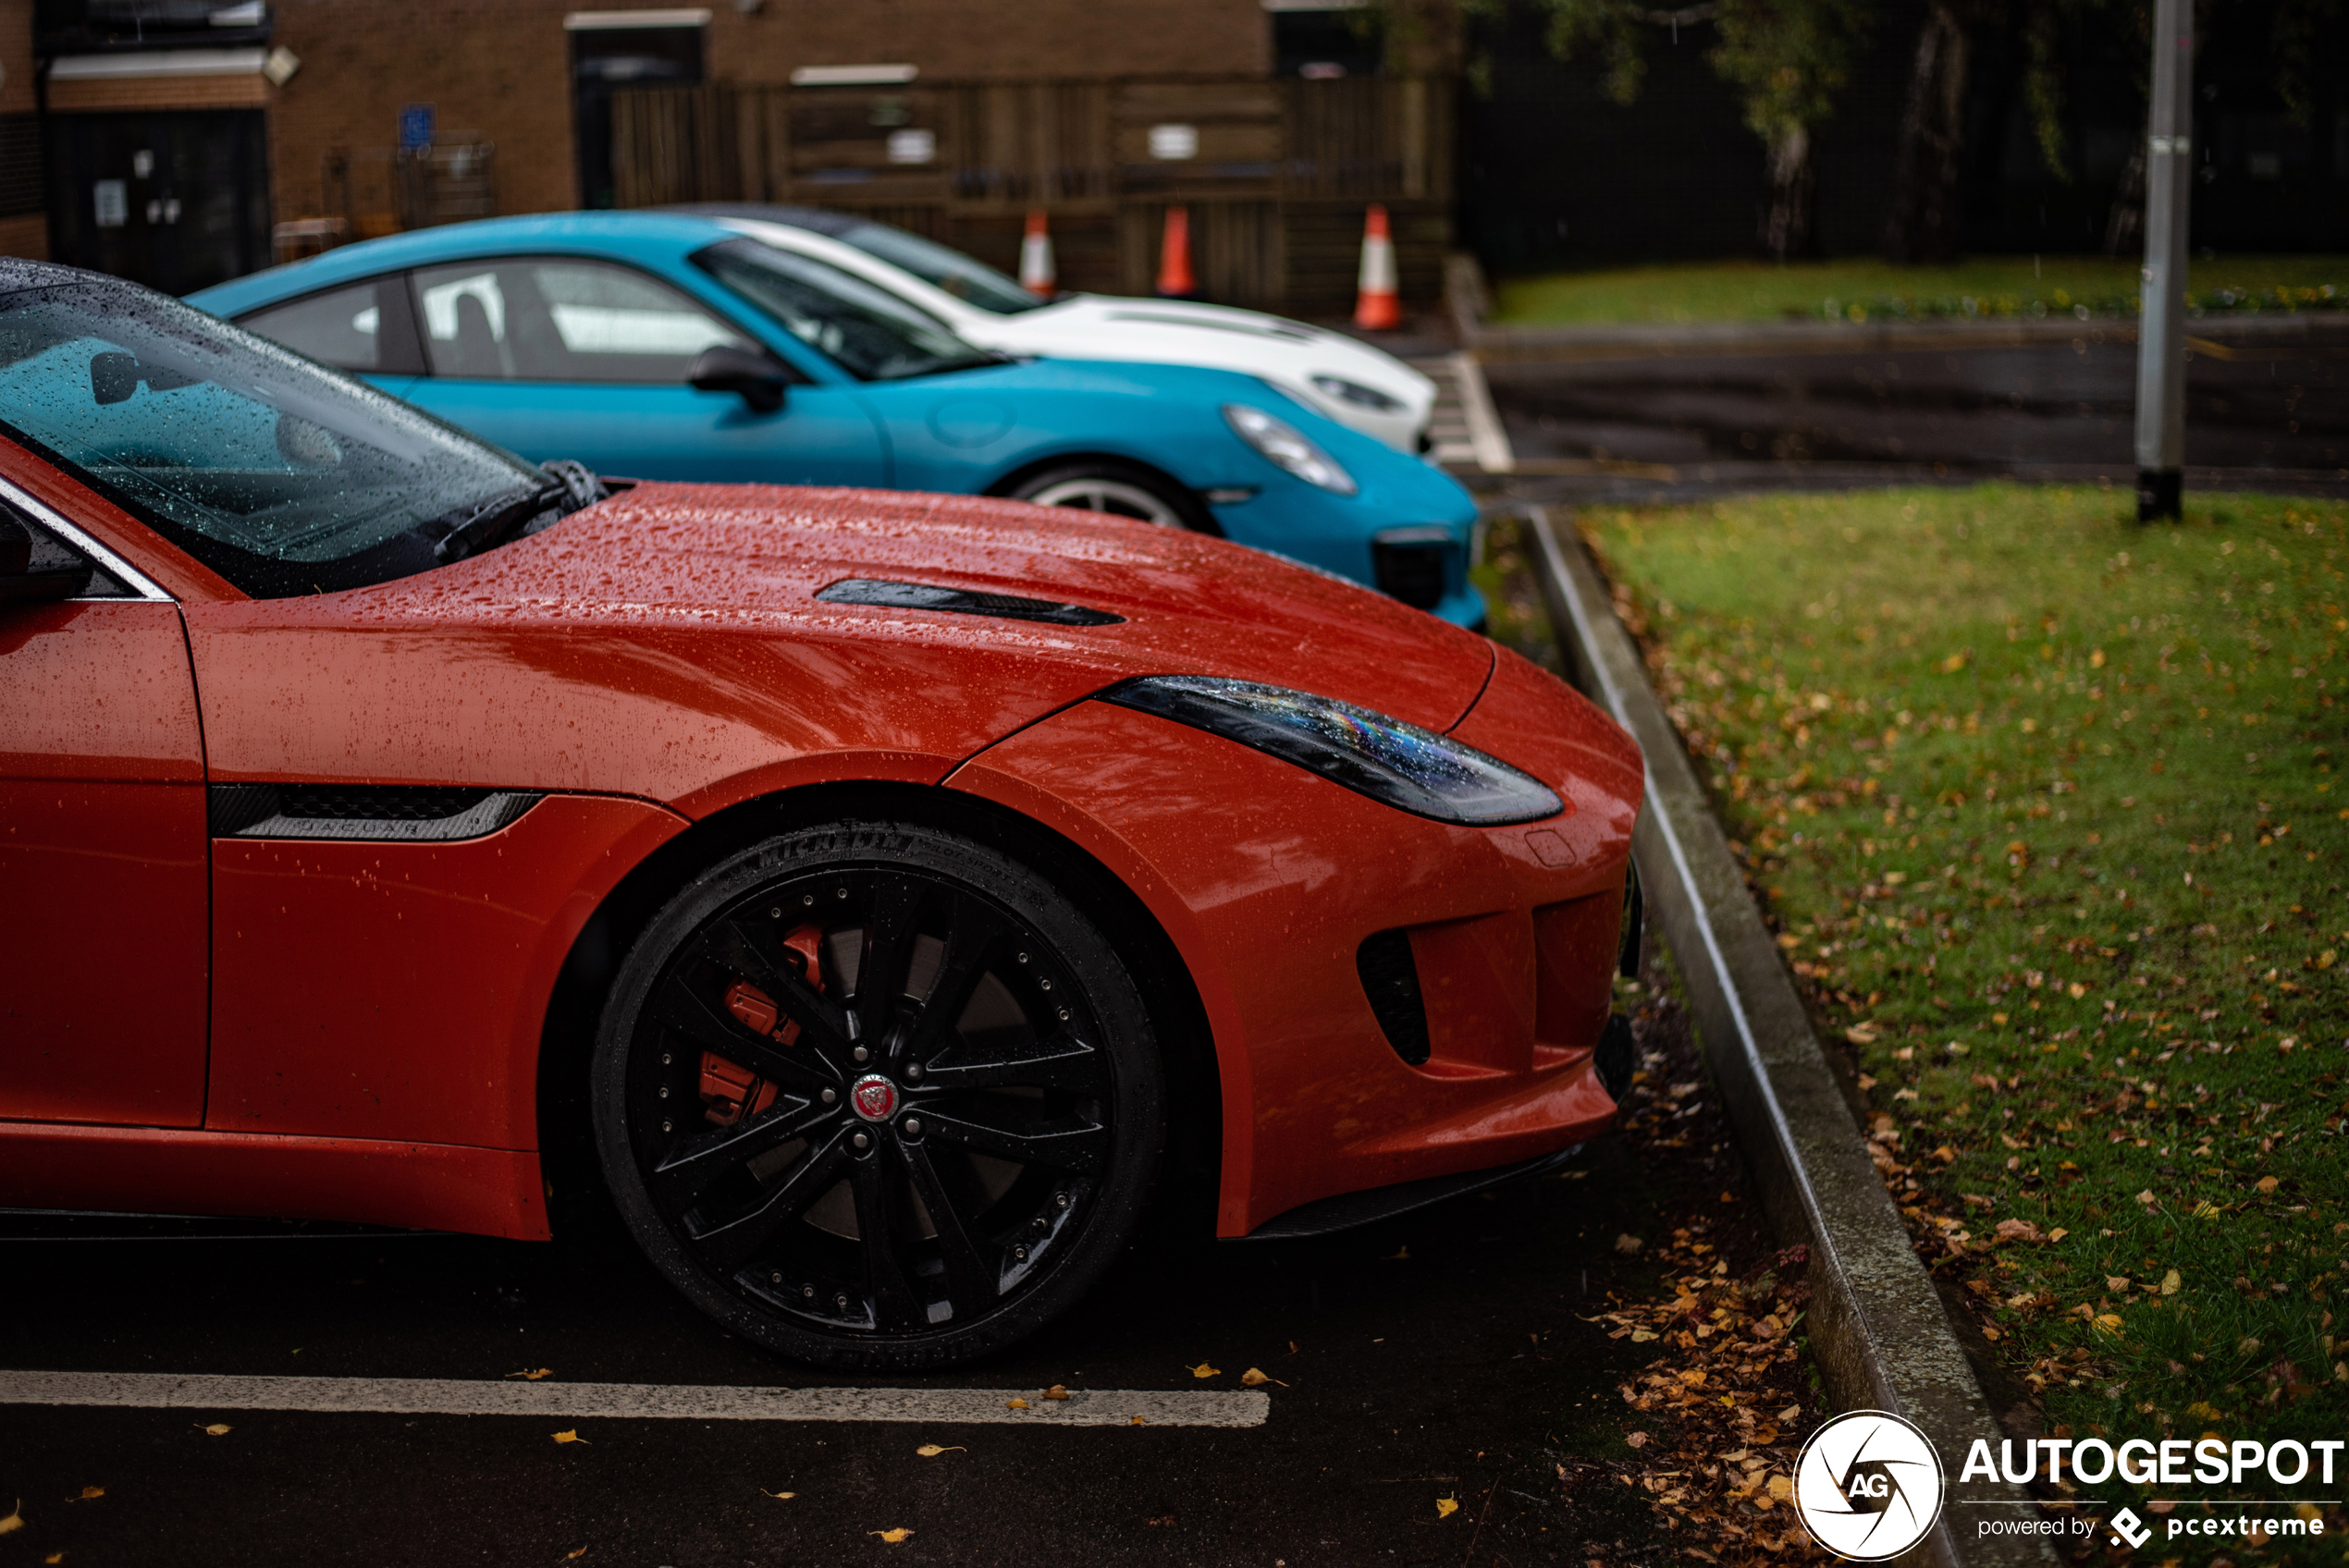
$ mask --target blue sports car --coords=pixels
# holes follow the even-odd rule
[[[1465,576],[1476,506],[1461,486],[1427,463],[1330,421],[1249,375],[1194,367],[1007,358],[964,342],[931,316],[820,259],[787,252],[699,216],[613,213],[492,220],[422,230],[347,247],[197,293],[191,302],[374,384],[535,460],[575,457],[600,472],[646,478],[888,487],[1006,496],[1215,533],[1349,577],[1464,625],[1482,625],[1485,607]]]

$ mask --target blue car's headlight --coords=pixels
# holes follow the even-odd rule
[[[1276,756],[1402,811],[1446,822],[1482,827],[1522,823],[1552,816],[1564,809],[1559,796],[1529,775],[1445,736],[1345,702],[1255,682],[1199,676],[1158,676],[1130,680],[1102,693],[1102,699],[1203,729]]]
[[[1277,466],[1308,483],[1339,495],[1351,496],[1359,492],[1357,483],[1341,465],[1295,427],[1269,413],[1248,405],[1227,404],[1221,410],[1230,427],[1246,444]]]

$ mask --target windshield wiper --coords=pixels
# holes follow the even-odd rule
[[[461,560],[496,545],[519,527],[553,509],[564,516],[605,497],[603,486],[583,464],[560,459],[543,465],[547,477],[536,485],[501,493],[484,503],[435,520],[449,524],[434,548],[437,559],[443,565]]]

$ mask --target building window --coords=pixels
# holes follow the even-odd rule
[[[1311,80],[1378,74],[1383,52],[1383,30],[1376,13],[1359,0],[1351,5],[1331,5],[1328,0],[1262,0],[1272,24],[1275,73]]]

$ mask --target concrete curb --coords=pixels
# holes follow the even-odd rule
[[[1948,1501],[1935,1531],[1899,1561],[1958,1568],[2051,1568],[2058,1561],[2044,1538],[1975,1536],[1980,1517],[2031,1518],[2036,1502],[2017,1486],[1956,1480],[1973,1440],[2001,1433],[1829,1069],[1806,1013],[1675,729],[1647,680],[1637,646],[1615,617],[1597,570],[1577,537],[1561,539],[1542,508],[1530,511],[1541,589],[1574,680],[1634,735],[1646,755],[1647,800],[1632,840],[1650,913],[1678,959],[1701,1042],[1777,1235],[1808,1245],[1811,1336],[1830,1396],[1841,1409],[1876,1409],[1905,1416],[1925,1432],[1942,1455]]]

